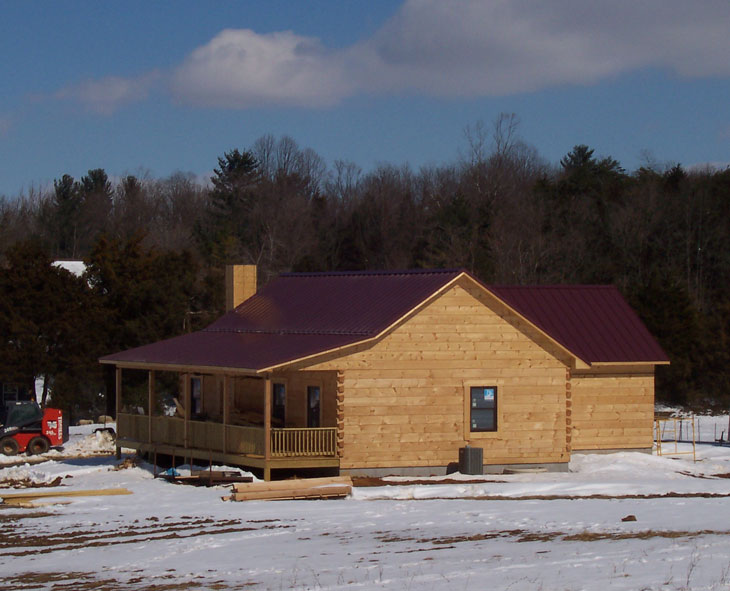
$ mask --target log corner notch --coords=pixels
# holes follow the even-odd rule
[[[345,388],[344,383],[345,375],[343,371],[339,370],[338,369],[336,377],[337,382],[336,391],[336,422],[337,430],[336,443],[337,457],[342,459],[344,448],[344,395]]]

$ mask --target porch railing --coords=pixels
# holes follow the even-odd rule
[[[188,440],[186,446],[185,437],[185,419],[174,417],[152,416],[152,438],[149,437],[149,416],[125,413],[119,413],[117,419],[117,430],[120,439],[144,443],[162,444],[204,450],[217,451],[232,454],[264,456],[265,450],[265,433],[263,427],[248,427],[211,422],[188,421]],[[287,428],[271,430],[271,456],[279,458],[286,457],[336,457],[336,428]]]
[[[262,428],[231,425],[202,421],[189,421],[187,446],[185,440],[185,419],[174,417],[152,416],[152,443],[235,454],[264,455],[264,432]],[[144,443],[149,442],[149,417],[145,415],[119,413],[117,420],[118,438]],[[226,430],[224,447],[224,426]]]
[[[284,429],[271,429],[271,457],[336,457],[336,428],[284,428]]]

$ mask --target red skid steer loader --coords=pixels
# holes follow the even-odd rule
[[[69,438],[69,428],[61,410],[50,408],[42,409],[35,401],[8,402],[4,407],[0,407],[0,453],[10,456],[25,452],[29,455],[46,453],[51,447],[63,445]]]

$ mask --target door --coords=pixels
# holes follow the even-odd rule
[[[319,428],[321,423],[321,392],[319,386],[307,386],[307,428]]]
[[[284,383],[273,383],[273,390],[272,419],[272,424],[277,427],[285,427],[286,421],[286,388]]]

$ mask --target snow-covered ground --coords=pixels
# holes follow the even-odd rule
[[[11,589],[346,589],[450,589],[635,590],[726,589],[730,587],[730,478],[730,447],[698,445],[696,464],[686,455],[676,459],[645,454],[576,455],[568,473],[484,476],[484,483],[410,485],[391,478],[392,486],[356,488],[349,499],[334,501],[223,502],[227,488],[198,488],[172,484],[154,478],[149,464],[118,470],[113,455],[97,455],[106,443],[87,428],[74,428],[70,448],[40,464],[10,466],[0,469],[0,483],[25,480],[39,485],[60,478],[63,491],[124,487],[133,493],[125,496],[67,497],[66,504],[0,509],[0,587]],[[449,475],[451,479],[474,480],[473,476]]]
[[[99,424],[71,427],[69,440],[61,449],[53,448],[41,456],[33,456],[29,457],[24,454],[13,456],[7,456],[0,454],[0,466],[4,466],[28,463],[37,463],[49,460],[57,460],[98,455],[107,455],[114,451],[114,441],[108,434],[101,431],[95,433],[98,429],[108,427],[115,428],[114,424],[105,425]]]

